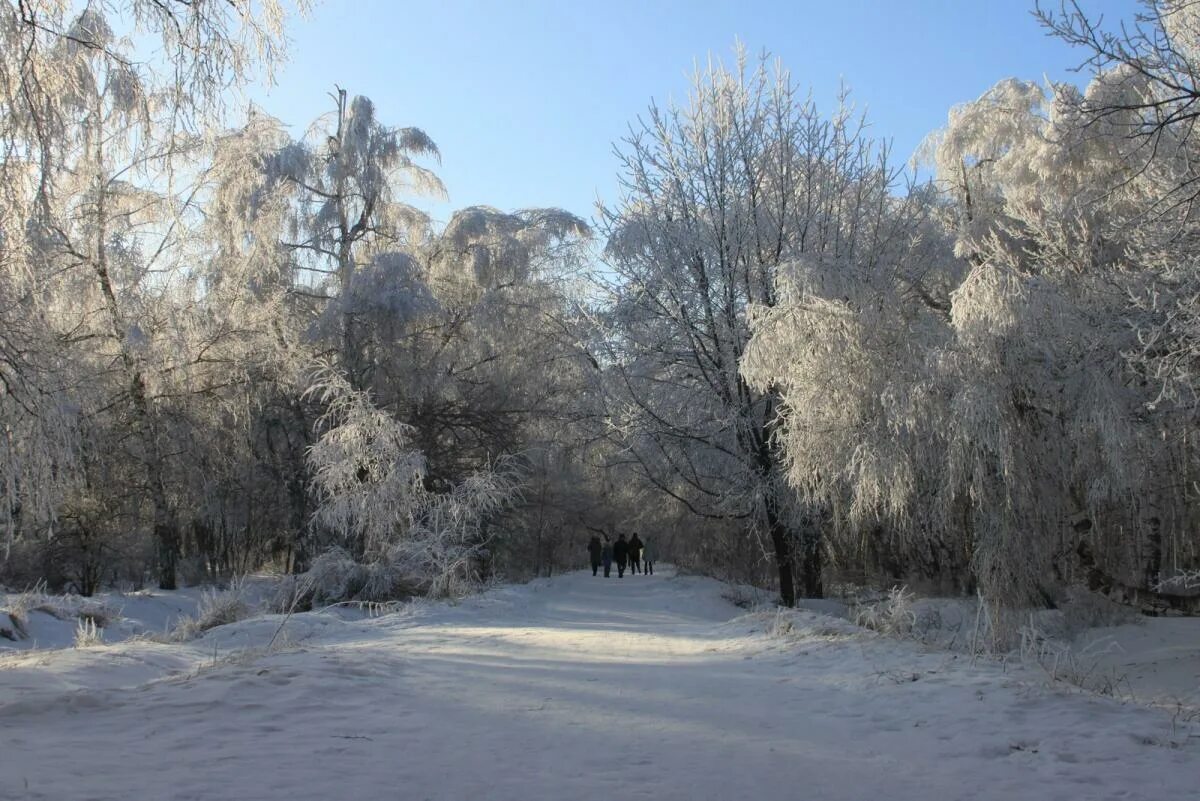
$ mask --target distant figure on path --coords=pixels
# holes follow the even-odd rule
[[[593,534],[588,543],[588,549],[593,576],[596,576],[599,568],[602,562],[602,553],[603,549],[599,537]]]
[[[635,532],[629,542],[629,552],[630,570],[631,574],[637,574],[640,569],[640,563],[642,555],[643,543],[639,538],[638,534]]]
[[[613,555],[616,561],[618,569],[618,577],[622,578],[626,568],[629,552],[629,545],[623,533],[619,535],[618,540],[613,547]]]
[[[604,577],[610,577],[611,566],[613,561],[613,546],[610,542],[607,534],[603,535],[602,558]]]
[[[649,545],[644,542],[642,544],[642,562],[644,575],[653,575],[653,571],[654,553]]]

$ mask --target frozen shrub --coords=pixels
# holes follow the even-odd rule
[[[355,561],[348,552],[340,548],[332,548],[316,558],[307,574],[309,588],[309,603],[313,606],[320,606],[356,598],[366,582],[365,570],[362,565]]]
[[[310,608],[301,597],[307,593],[303,580],[307,574],[303,575],[290,575],[283,577],[276,586],[273,594],[265,603],[266,610],[271,613],[280,614],[285,614],[296,611],[304,611]]]
[[[380,561],[364,565],[364,581],[357,600],[367,603],[374,603],[391,601],[406,597],[412,594],[399,569],[393,564],[384,561]]]
[[[317,557],[308,571],[300,576],[292,576],[281,583],[270,606],[278,614],[350,602],[371,603],[383,603],[407,598],[415,594],[415,589],[398,563],[387,558],[365,563],[357,561],[344,549],[334,547]]]
[[[491,539],[485,523],[518,497],[522,478],[515,460],[500,460],[450,486],[447,491],[431,492],[424,487],[425,459],[411,444],[412,429],[373,403],[368,393],[355,390],[337,370],[327,365],[318,367],[308,394],[325,405],[326,411],[317,424],[323,432],[306,457],[319,503],[313,521],[338,535],[350,550],[334,548],[315,561],[311,569],[313,606],[352,600],[390,600],[415,589],[432,596],[459,596],[481,585],[481,569]]]
[[[207,589],[201,594],[195,618],[185,616],[180,619],[171,633],[171,639],[182,641],[192,639],[213,628],[237,622],[250,616],[253,610],[246,599],[243,585],[236,583],[227,591]]]
[[[766,632],[771,636],[785,638],[792,634],[795,628],[793,618],[784,611],[781,607],[771,619]]]
[[[236,585],[227,591],[206,590],[201,594],[197,610],[197,621],[203,630],[236,622],[250,616],[251,609],[245,598],[244,589],[241,585]]]
[[[120,617],[120,612],[114,607],[108,604],[88,599],[78,604],[73,614],[81,620],[90,622],[102,629],[107,627]]]
[[[22,593],[8,596],[0,610],[0,614],[6,615],[10,625],[6,627],[0,624],[0,635],[11,640],[20,640],[28,638],[28,615],[31,608],[31,602],[30,593]]]
[[[853,617],[858,625],[892,636],[908,636],[912,634],[918,619],[913,608],[913,594],[905,587],[894,587],[888,594],[887,598],[877,602],[860,606]]]

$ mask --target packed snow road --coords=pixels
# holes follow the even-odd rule
[[[411,612],[347,621],[329,612],[298,616],[289,621],[290,647],[272,654],[235,649],[265,644],[281,619],[268,617],[222,628],[187,646],[132,642],[90,650],[20,654],[0,662],[0,799],[323,799],[756,799],[934,799],[1195,799],[1200,782],[1200,741],[1161,712],[1041,687],[1035,681],[856,630],[845,622],[800,611],[786,617],[786,635],[764,633],[773,614],[745,615],[721,597],[722,585],[700,578],[649,577],[597,578],[581,573],[495,591],[457,605],[423,605]]]

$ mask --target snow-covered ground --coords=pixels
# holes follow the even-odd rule
[[[195,614],[203,588],[193,587],[173,591],[145,590],[128,593],[106,592],[87,599],[70,596],[45,596],[45,608],[32,607],[22,617],[21,625],[24,635],[16,638],[0,637],[0,655],[10,650],[27,650],[69,648],[73,646],[80,615],[110,618],[98,634],[108,642],[116,642],[140,635],[166,635],[183,617]],[[0,627],[13,634],[16,625],[3,611],[19,599],[19,593],[0,594]]]
[[[294,616],[284,628],[284,649],[263,651],[283,619],[272,615],[225,626],[184,645],[134,640],[95,648],[14,652],[0,658],[0,799],[549,799],[909,799],[1192,799],[1200,792],[1200,729],[1164,711],[1046,686],[1041,676],[869,634],[839,619],[807,611],[745,613],[722,598],[725,586],[707,579],[664,575],[607,580],[580,573],[494,591],[458,604],[416,604],[398,613],[364,620],[335,610]]]
[[[205,594],[222,591],[212,587],[196,586],[170,591],[147,589],[124,593],[109,590],[88,598],[71,595],[49,595],[36,591],[28,593],[0,593],[0,655],[15,650],[36,650],[70,648],[75,644],[76,631],[81,619],[100,620],[97,635],[107,643],[115,643],[141,636],[166,637],[184,618],[194,618]],[[278,578],[268,576],[248,576],[237,580],[235,593],[252,609],[261,607],[277,590]],[[7,611],[29,606],[18,615],[20,621],[14,621]]]
[[[1167,707],[1177,704],[1200,711],[1200,618],[1148,618],[1132,624],[1091,629],[1077,637],[1074,645],[1078,653],[1093,655],[1096,668],[1114,677],[1118,683],[1117,690],[1139,701],[1150,701]],[[1200,799],[1200,779],[1196,795]]]

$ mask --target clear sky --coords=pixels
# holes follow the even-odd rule
[[[546,0],[323,0],[309,17],[292,24],[290,62],[279,72],[275,88],[255,92],[252,99],[299,134],[313,118],[329,110],[334,83],[372,99],[384,124],[422,127],[440,147],[443,164],[436,169],[448,188],[450,203],[416,202],[444,222],[453,208],[484,203],[505,209],[555,205],[588,217],[598,196],[611,202],[617,194],[612,146],[652,101],[684,100],[692,65],[712,54],[730,61],[736,39],[754,53],[766,49],[781,59],[799,85],[811,87],[821,108],[829,108],[842,80],[851,88],[857,107],[865,108],[877,136],[893,139],[896,155],[907,159],[927,133],[943,125],[952,104],[974,99],[1002,77],[1080,79],[1069,70],[1081,61],[1081,54],[1046,36],[1031,16],[1032,0]],[[1132,17],[1135,0],[1084,0],[1083,6],[1113,20]]]

